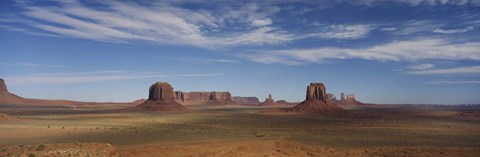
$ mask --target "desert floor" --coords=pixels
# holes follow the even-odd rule
[[[106,108],[102,109],[69,109],[65,108],[35,109],[0,108],[0,111],[16,118],[0,122],[0,156],[168,156],[273,156],[422,156],[480,156],[480,108],[468,107],[376,106],[350,107],[348,113],[338,114],[299,114],[258,112],[266,108],[197,108],[185,113],[167,113],[130,111]]]

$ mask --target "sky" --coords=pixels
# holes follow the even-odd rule
[[[2,0],[0,4],[0,78],[4,78],[11,92],[24,97],[48,99],[64,99],[84,101],[109,101],[126,102],[148,97],[148,86],[157,81],[169,82],[177,91],[229,91],[235,96],[255,96],[262,100],[271,93],[276,100],[301,101],[305,98],[306,86],[313,81],[325,83],[327,92],[340,97],[340,93],[355,94],[357,100],[370,103],[459,104],[480,103],[480,0],[327,0],[305,1],[299,0],[267,1],[233,1],[215,0],[211,1],[187,0],[158,1],[148,0],[130,1],[34,0]]]

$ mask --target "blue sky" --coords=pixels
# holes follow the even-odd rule
[[[68,99],[86,101],[131,101],[146,97],[148,86],[157,81],[167,81],[178,91],[228,91],[237,96],[256,96],[262,99],[271,93],[276,100],[299,101],[304,99],[306,87],[310,82],[324,82],[328,92],[339,96],[340,92],[354,93],[360,101],[376,103],[432,103],[445,104],[480,103],[480,0],[366,0],[352,1],[346,0],[332,1],[328,0],[310,1],[209,1],[106,1],[48,0],[32,1],[24,0],[10,1],[0,1],[0,77],[5,79],[11,92],[25,97],[55,99]]]

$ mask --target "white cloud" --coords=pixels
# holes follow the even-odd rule
[[[424,5],[429,6],[434,6],[451,5],[455,5],[459,6],[466,5],[480,5],[480,1],[478,0],[358,0],[360,1],[355,1],[355,3],[367,6],[381,5],[387,3],[394,2],[392,3],[405,4],[412,6],[420,6]]]
[[[322,27],[320,32],[316,33],[311,33],[304,36],[305,37],[313,37],[331,39],[356,39],[365,37],[374,27],[371,25],[359,24],[355,24],[357,25],[331,25],[326,27]]]
[[[241,62],[237,60],[228,59],[216,58],[208,58],[204,59],[192,58],[187,58],[186,60],[190,62],[190,61],[202,63],[206,63],[210,64],[211,63],[225,63],[236,64],[240,64]]]
[[[147,41],[164,44],[190,45],[209,48],[228,47],[243,45],[252,45],[275,44],[294,40],[293,36],[284,32],[280,29],[273,27],[268,27],[273,21],[268,17],[280,10],[276,7],[260,7],[256,4],[252,4],[239,8],[233,8],[221,7],[215,10],[189,9],[175,6],[160,2],[153,2],[148,5],[132,2],[104,1],[97,1],[102,9],[84,5],[78,1],[73,0],[68,2],[62,1],[52,1],[53,5],[47,6],[38,6],[34,1],[20,5],[23,9],[15,16],[8,16],[13,20],[1,20],[4,29],[9,29],[13,31],[20,31],[32,34],[43,34],[55,36],[62,36],[107,42],[126,43],[133,41]],[[23,27],[40,31],[34,32],[30,31],[26,32],[22,29],[12,30],[8,25],[14,25],[23,24]],[[238,26],[235,30],[232,26]]]
[[[459,80],[453,81],[449,80],[451,81],[447,80],[439,80],[435,81],[427,82],[430,84],[480,84],[480,81],[474,80]]]
[[[95,72],[67,73],[56,73],[42,74],[38,74],[19,76],[7,76],[3,79],[8,80],[9,84],[16,85],[42,84],[65,84],[76,83],[97,82],[101,81],[122,80],[136,79],[149,78],[154,78],[177,77],[199,77],[220,76],[224,74],[171,74],[147,73],[136,73],[120,71],[97,71]]]
[[[394,31],[398,29],[394,27],[384,27],[386,28],[382,28],[379,30],[384,31]]]
[[[436,28],[437,27],[435,23],[433,21],[427,20],[413,20],[406,22],[401,28],[394,32],[395,34],[402,35],[409,35],[420,32],[430,32]]]
[[[298,62],[302,63],[313,62],[320,62],[327,59],[359,59],[383,61],[414,61],[430,59],[457,60],[480,60],[480,42],[452,43],[439,39],[414,39],[416,40],[395,41],[390,43],[377,45],[364,48],[359,48],[355,49],[351,48],[331,47],[324,47],[304,49],[293,49],[269,51],[254,53],[247,55],[252,61],[264,63],[281,63],[288,64],[292,62]],[[262,60],[256,59],[256,55]]]
[[[438,33],[450,34],[457,33],[464,33],[470,31],[474,29],[474,27],[470,26],[468,27],[467,27],[459,29],[451,29],[447,30],[439,28],[435,29],[433,32]]]
[[[475,4],[477,0],[399,0],[399,2],[403,2],[402,1],[413,6],[426,5],[433,5],[431,6],[440,5],[462,5]]]
[[[22,8],[15,13],[3,16],[0,20],[0,27],[6,30],[22,32],[37,35],[78,38],[105,42],[122,43],[128,43],[136,41],[147,41],[161,44],[178,45],[188,45],[207,48],[218,49],[246,45],[259,45],[288,43],[295,40],[307,38],[340,39],[359,39],[367,36],[374,27],[373,25],[363,24],[342,24],[317,26],[314,30],[307,30],[303,32],[287,32],[281,28],[273,25],[275,14],[279,12],[281,8],[265,3],[252,3],[240,6],[232,5],[218,6],[212,9],[207,10],[200,8],[192,9],[180,7],[179,2],[153,2],[146,5],[141,3],[120,1],[96,1],[101,8],[85,5],[80,1],[73,0],[69,1],[53,1],[52,5],[46,6],[39,5],[34,1],[17,5]]]
[[[433,68],[435,66],[432,64],[416,64],[418,65],[413,65],[408,67],[409,69],[420,70],[424,70]]]
[[[252,25],[255,26],[267,26],[272,24],[272,20],[267,18],[268,19],[256,19],[252,21]]]
[[[455,74],[480,74],[480,66],[466,66],[462,67],[458,67],[441,69],[434,69],[415,71],[411,71],[407,73],[413,74],[420,75],[436,75]]]

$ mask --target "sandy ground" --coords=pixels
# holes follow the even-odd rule
[[[185,113],[133,112],[119,112],[115,110],[49,110],[29,111],[16,110],[0,111],[19,119],[14,121],[0,121],[0,156],[28,156],[32,154],[39,156],[106,156],[480,156],[480,108],[428,107],[349,107],[349,112],[344,114],[315,114],[311,115],[258,112],[266,109],[250,108],[210,108],[198,109]],[[36,149],[43,145],[44,149]]]

